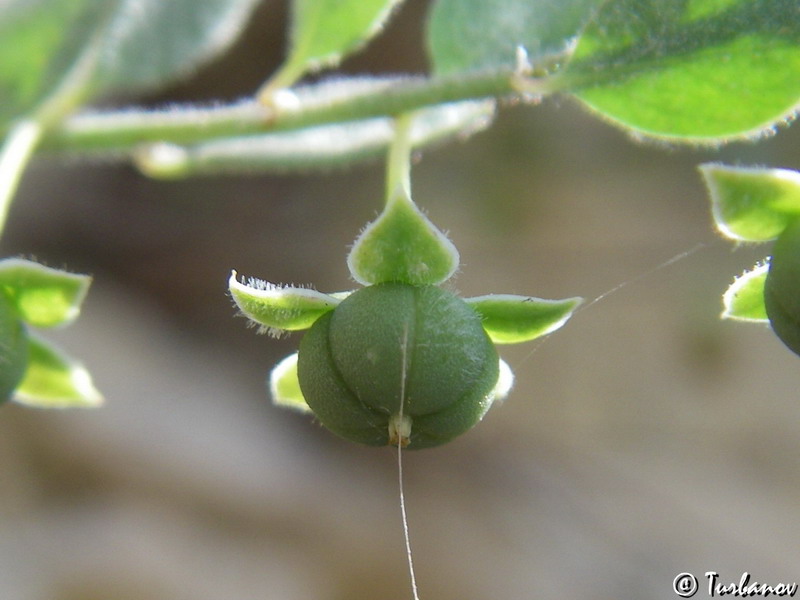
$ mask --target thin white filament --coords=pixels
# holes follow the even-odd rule
[[[625,280],[579,307],[573,314],[573,316],[584,311],[614,294],[631,284],[635,283],[671,266],[676,263],[691,256],[697,252],[711,245],[710,243],[704,242],[699,242],[689,249],[677,254],[663,262],[629,279]],[[534,346],[513,368],[517,368],[531,358],[549,338],[549,335],[539,338]]]
[[[419,600],[418,589],[415,575],[406,507],[405,503],[404,482],[402,462],[402,457],[403,435],[397,435],[397,455],[399,498],[408,566],[411,584],[412,592],[414,600]],[[405,399],[405,385],[407,373],[408,322],[404,328],[403,337],[401,344],[401,355],[402,359],[401,370],[399,422],[403,423],[403,415]]]

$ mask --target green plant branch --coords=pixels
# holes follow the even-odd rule
[[[442,78],[408,78],[396,80],[358,94],[336,99],[313,99],[299,104],[279,102],[269,108],[253,100],[208,107],[201,107],[180,105],[157,110],[132,109],[78,114],[67,119],[58,127],[48,132],[41,144],[42,149],[63,152],[108,152],[128,153],[139,144],[164,141],[179,144],[191,144],[218,138],[237,137],[275,131],[297,130],[317,125],[346,122],[385,116],[393,116],[428,106],[450,102],[520,94],[522,87],[519,75],[512,70],[498,70],[465,76]],[[543,78],[524,82],[525,94],[544,94],[555,91],[554,79]]]
[[[39,122],[32,120],[23,120],[14,125],[8,133],[0,151],[0,232],[3,231],[14,196],[26,166],[33,154],[44,130]]]
[[[411,129],[414,117],[412,113],[406,113],[397,117],[394,122],[394,136],[389,148],[387,163],[386,194],[387,203],[393,197],[397,187],[401,186],[406,196],[410,197],[410,165],[412,148]]]

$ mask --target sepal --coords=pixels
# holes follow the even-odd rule
[[[751,270],[745,272],[740,276],[736,278],[723,295],[723,303],[724,309],[721,316],[723,318],[742,321],[768,323],[768,318],[764,298],[764,288],[769,266],[768,264],[759,264]]]
[[[726,237],[739,241],[765,242],[776,238],[800,212],[800,173],[785,169],[732,167],[714,163],[701,165],[700,169],[706,183],[712,203],[712,213],[718,230]]]
[[[302,412],[312,412],[306,401],[300,388],[297,369],[298,353],[294,353],[279,362],[270,373],[269,386],[274,405]]]
[[[512,388],[514,383],[514,375],[509,365],[503,359],[499,359],[499,372],[497,382],[491,393],[492,398],[492,402],[501,402],[506,399]]]
[[[51,327],[67,325],[76,319],[91,282],[91,276],[74,274],[44,266],[32,261],[15,258],[0,259],[0,293],[3,293],[20,319],[30,325],[37,327]]]
[[[236,304],[243,314],[259,327],[259,332],[265,332],[276,337],[286,331],[294,331],[307,329],[321,316],[336,307],[346,293],[338,293],[334,295],[325,294],[312,289],[277,285],[250,277],[246,282],[238,281],[236,271],[232,271],[229,281],[229,290]]]
[[[28,365],[23,379],[12,398],[17,403],[39,408],[66,408],[95,407],[103,404],[103,398],[94,385],[90,375],[83,365],[64,354],[48,342],[29,332],[28,343]]]
[[[481,315],[483,327],[494,343],[501,344],[519,343],[532,340],[555,331],[563,325],[582,302],[582,298],[575,297],[562,300],[552,300],[523,296],[499,294],[488,295],[464,299],[470,306]]]
[[[397,185],[380,216],[363,230],[356,240],[347,259],[347,264],[353,278],[363,285],[391,282],[399,282],[414,285],[437,285],[449,279],[459,266],[459,255],[457,249],[447,238],[415,205],[404,185]]]

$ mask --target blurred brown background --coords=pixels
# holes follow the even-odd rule
[[[413,173],[414,198],[451,237],[463,255],[456,288],[465,295],[498,292],[593,299],[625,283],[544,342],[500,349],[517,374],[516,390],[474,430],[446,447],[406,455],[406,499],[422,599],[673,598],[672,579],[680,572],[719,572],[723,582],[738,581],[743,571],[766,583],[800,581],[797,507],[800,500],[800,362],[765,328],[719,321],[720,295],[734,276],[768,253],[768,248],[736,248],[715,236],[696,164],[710,160],[800,168],[800,128],[786,129],[760,145],[734,144],[718,152],[637,144],[567,100],[552,99],[537,107],[505,107],[490,131],[425,154]],[[9,404],[0,410],[0,598],[4,600],[357,600],[410,597],[397,495],[395,452],[344,443],[303,417],[271,407],[263,385],[270,366],[297,346],[299,335],[278,341],[255,335],[235,313],[225,289],[230,269],[276,282],[313,284],[322,291],[350,288],[345,259],[348,244],[381,207],[382,164],[320,174],[202,178],[178,182],[149,181],[127,166],[41,159],[28,171],[0,249],[3,255],[30,255],[49,265],[95,274],[94,284],[80,321],[54,337],[90,368],[108,403],[98,411],[40,412]],[[237,98],[254,91],[282,57],[285,4],[266,1],[237,47],[189,81],[151,97],[118,99],[139,104]],[[425,72],[422,32],[426,1],[409,0],[383,36],[343,66],[346,72]],[[675,265],[658,266],[689,250]]]

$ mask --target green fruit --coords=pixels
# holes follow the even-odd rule
[[[301,342],[298,361],[298,375],[301,389],[310,408],[325,427],[346,439],[370,445],[402,444],[414,449],[442,444],[465,432],[479,422],[493,401],[492,393],[498,379],[498,355],[476,312],[458,297],[435,286],[417,286],[401,283],[382,283],[358,290],[315,322]],[[398,423],[401,406],[405,424]]]
[[[775,245],[764,287],[764,298],[767,315],[775,334],[795,353],[800,355],[800,219],[794,219],[779,237]]]
[[[8,400],[21,381],[26,370],[28,359],[28,345],[26,328],[16,314],[7,298],[0,291],[0,404]]]

